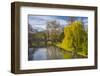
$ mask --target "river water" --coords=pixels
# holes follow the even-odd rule
[[[63,58],[64,54],[63,50],[57,47],[53,46],[49,46],[49,47],[35,48],[29,48],[28,56],[28,60],[44,60],[57,59],[63,59],[64,57]]]

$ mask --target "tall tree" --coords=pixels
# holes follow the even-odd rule
[[[72,50],[72,54],[73,58],[77,57],[77,53],[80,51],[86,51],[87,53],[87,41],[88,43],[87,36],[87,32],[85,31],[83,26],[81,22],[80,21],[77,21],[73,22],[73,23],[69,25],[64,28],[64,34],[65,36],[61,45],[61,47],[68,50]]]
[[[61,29],[60,27],[60,23],[58,21],[54,20],[52,21],[48,21],[47,24],[47,29],[48,35],[48,39],[52,40],[52,42],[56,42],[56,40],[57,40],[59,35],[61,32],[60,28]]]

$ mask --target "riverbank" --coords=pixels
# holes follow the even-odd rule
[[[69,49],[68,51],[68,49],[63,47],[59,44],[54,44],[54,46],[58,47],[64,50],[65,51],[72,53],[73,51]],[[80,52],[76,53],[84,58],[87,58],[87,56],[84,51],[78,51]]]

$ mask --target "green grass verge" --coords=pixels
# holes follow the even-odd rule
[[[68,59],[72,58],[72,55],[70,54],[64,54],[63,57],[64,59]]]
[[[60,43],[54,45],[58,47],[59,47],[67,51],[72,52],[72,50],[65,48],[61,46],[60,47]],[[82,51],[78,52],[78,55],[83,55],[81,56],[87,57],[86,52],[87,51]],[[68,55],[64,55],[65,58],[72,57],[70,55],[66,56]]]

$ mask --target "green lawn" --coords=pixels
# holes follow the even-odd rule
[[[66,59],[72,58],[72,55],[70,54],[65,54],[64,53],[63,58]]]

